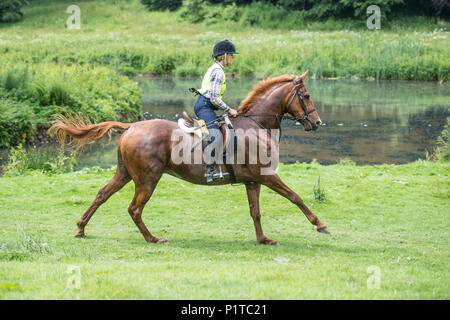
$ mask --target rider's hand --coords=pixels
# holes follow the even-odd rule
[[[229,108],[227,111],[228,113],[234,117],[236,117],[238,113],[235,109]]]

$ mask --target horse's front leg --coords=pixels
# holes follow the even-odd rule
[[[257,241],[262,244],[279,245],[278,241],[268,238],[264,235],[260,221],[261,217],[259,206],[259,201],[260,189],[261,185],[255,183],[253,184],[247,184],[246,187],[251,217],[253,218]]]
[[[283,182],[277,174],[272,174],[274,175],[269,175],[265,177],[263,184],[275,191],[289,200],[293,203],[297,205],[305,215],[310,222],[317,227],[317,231],[323,233],[330,233],[327,228],[319,219],[316,215],[312,213],[310,209],[306,206],[302,199]]]

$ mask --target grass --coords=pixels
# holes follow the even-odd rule
[[[422,19],[404,20],[406,24],[391,22],[380,30],[372,31],[363,28],[346,28],[348,24],[328,22],[296,25],[292,24],[291,28],[268,28],[247,26],[232,22],[205,24],[192,24],[182,19],[179,12],[147,12],[138,1],[84,1],[79,3],[81,11],[81,30],[69,30],[64,27],[68,15],[64,12],[72,2],[39,0],[23,8],[25,19],[17,24],[0,24],[0,63],[55,63],[67,65],[104,65],[126,75],[133,75],[137,73],[167,75],[182,77],[200,77],[211,63],[210,57],[213,44],[225,38],[232,39],[241,53],[229,70],[233,75],[264,77],[290,73],[299,74],[309,68],[311,76],[318,78],[335,77],[346,78],[403,79],[448,81],[450,66],[450,55],[448,43],[448,22]]]
[[[282,246],[274,247],[257,244],[243,186],[206,187],[193,185],[170,176],[164,175],[144,211],[144,221],[155,236],[169,238],[169,245],[147,244],[126,211],[135,190],[132,183],[127,185],[100,208],[87,226],[85,239],[74,239],[75,223],[89,205],[97,192],[113,175],[110,171],[88,171],[50,176],[0,177],[0,299],[301,299],[449,299],[449,223],[448,216],[450,167],[448,163],[419,161],[405,165],[356,166],[349,162],[324,167],[316,163],[283,165],[279,169],[279,174],[287,184],[297,191],[307,204],[329,228],[331,235],[319,234],[296,207],[287,200],[264,187],[261,196],[262,224],[266,235],[279,241]],[[373,274],[371,266],[377,266],[381,271],[380,289],[369,289],[366,282]],[[81,274],[80,290],[68,288],[74,266],[79,267]],[[315,200],[313,190],[319,176],[327,198],[321,202]]]

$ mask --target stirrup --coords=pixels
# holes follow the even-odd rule
[[[227,172],[222,172],[221,169],[218,173],[214,166],[212,170],[209,172],[205,173],[205,176],[208,184],[209,183],[215,181],[213,180],[224,179],[225,175],[226,176],[230,174]]]

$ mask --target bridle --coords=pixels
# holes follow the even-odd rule
[[[304,101],[304,98],[300,91],[300,88],[304,87],[304,83],[298,83],[294,77],[293,82],[293,88],[294,92],[292,96],[289,101],[288,105],[285,112],[281,115],[277,114],[247,114],[243,113],[237,115],[240,116],[247,117],[256,123],[260,127],[266,130],[270,135],[270,131],[252,117],[257,116],[268,117],[266,116],[276,117],[280,131],[279,140],[281,139],[281,120],[286,119],[296,121],[307,121],[311,123],[309,118],[309,114],[317,110],[314,108],[310,109],[312,110],[308,110]],[[290,114],[290,108],[293,102],[296,95],[297,95],[300,104],[304,113],[298,117],[285,115],[286,113]]]
[[[304,112],[302,116],[298,117],[292,117],[293,119],[291,120],[295,120],[297,121],[302,120],[306,120],[310,121],[309,118],[309,114],[317,110],[314,108],[307,110],[306,104],[305,104],[303,96],[300,91],[300,88],[304,87],[304,83],[297,83],[295,78],[294,80],[293,78],[294,92],[288,104],[286,112],[292,114],[290,111],[290,108],[295,97],[297,94],[298,100]]]
[[[270,130],[265,127],[258,121],[252,117],[275,117],[277,121],[280,131],[279,142],[281,138],[281,120],[286,119],[296,121],[307,121],[311,123],[309,118],[309,114],[317,110],[314,108],[310,109],[312,110],[308,110],[304,101],[304,98],[299,89],[305,86],[302,82],[298,83],[294,77],[293,82],[293,94],[289,101],[288,105],[285,112],[282,115],[278,114],[246,114],[244,113],[236,115],[238,116],[247,117],[257,124],[260,127],[265,130],[270,134]],[[293,114],[289,111],[294,100],[296,95],[304,114],[298,117],[285,115],[286,113]],[[207,127],[212,125],[218,120],[223,120],[224,117],[229,115],[222,115],[216,119],[206,124]],[[196,95],[203,95],[193,87],[188,90]]]

